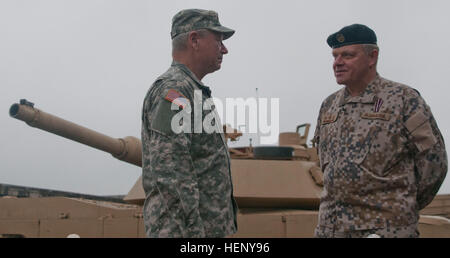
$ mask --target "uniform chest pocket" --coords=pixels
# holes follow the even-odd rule
[[[404,156],[406,139],[401,133],[399,129],[400,127],[396,119],[392,119],[392,115],[388,113],[365,113],[361,115],[361,127],[367,128],[367,134],[362,143],[368,147],[363,149],[365,152],[358,161],[359,164],[365,168],[365,170],[370,172],[377,176],[384,177],[388,175]]]

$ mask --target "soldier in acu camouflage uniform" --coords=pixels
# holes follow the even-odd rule
[[[432,201],[444,179],[447,171],[447,157],[443,139],[429,107],[417,91],[411,87],[382,78],[377,72],[378,50],[376,35],[371,29],[363,25],[355,24],[346,27],[328,37],[327,41],[332,50],[334,61],[333,67],[337,83],[346,86],[325,99],[320,109],[314,140],[317,145],[321,168],[324,173],[324,190],[321,197],[318,225],[315,232],[316,237],[366,237],[373,234],[383,237],[419,237],[417,229],[420,210]]]
[[[207,110],[200,109],[199,113],[195,114],[194,104],[195,96],[203,103],[211,98],[211,90],[200,81],[205,75],[220,69],[223,55],[229,53],[222,41],[232,36],[235,31],[220,25],[217,12],[196,9],[182,10],[173,17],[171,34],[173,49],[173,62],[170,68],[153,83],[144,100],[142,116],[143,172],[143,186],[146,196],[143,210],[146,233],[148,237],[223,237],[235,233],[237,229],[236,215],[237,209],[232,190],[229,154],[223,132],[218,130],[208,133],[197,127],[209,114],[216,119],[208,120],[215,129],[220,128],[220,122],[215,108]],[[181,112],[187,112],[190,119],[176,120],[188,130],[175,132],[172,125],[173,118]]]

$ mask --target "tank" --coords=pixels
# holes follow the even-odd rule
[[[318,211],[323,182],[323,175],[318,165],[318,158],[316,148],[307,145],[310,124],[298,125],[294,132],[284,132],[279,134],[279,146],[251,146],[235,148],[229,148],[235,199],[239,207],[238,220],[238,232],[230,237],[277,237],[313,237],[314,229],[317,224]],[[0,235],[6,237],[145,237],[142,215],[142,207],[145,197],[140,176],[123,200],[128,204],[113,202],[63,197],[18,198],[12,197],[0,198]],[[73,123],[35,108],[33,103],[22,99],[19,103],[13,104],[8,112],[11,117],[24,121],[29,125],[109,153],[116,158],[137,166],[142,166],[141,141],[134,137],[114,138]],[[447,218],[431,216],[422,215],[418,226],[422,237],[450,237],[450,222]],[[236,142],[242,134],[236,130],[226,130],[226,138]]]

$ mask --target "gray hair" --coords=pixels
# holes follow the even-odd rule
[[[362,47],[364,52],[368,55],[369,55],[375,50],[379,52],[379,47],[375,44],[363,44]],[[377,62],[375,64],[375,68],[377,67],[378,59]]]
[[[365,53],[369,55],[373,50],[375,50],[379,51],[379,47],[377,45],[373,44],[363,44],[362,46]]]
[[[172,50],[175,51],[181,51],[185,50],[187,46],[188,36],[190,32],[186,32],[178,35],[172,39]],[[196,30],[200,37],[204,37],[208,31],[207,29],[199,29],[201,30]]]

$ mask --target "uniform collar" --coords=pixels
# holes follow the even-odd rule
[[[181,70],[188,76],[193,80],[195,81],[197,85],[202,91],[206,96],[211,97],[211,91],[209,87],[203,84],[187,66],[174,60],[173,59],[171,66],[173,67],[177,67]]]
[[[358,96],[351,96],[346,87],[342,90],[341,89],[339,100],[339,106],[342,106],[348,103],[355,103],[372,104],[376,102],[378,98],[378,90],[379,92],[378,86],[380,85],[381,79],[381,78],[377,72],[375,79],[367,85],[367,86],[362,93]]]

